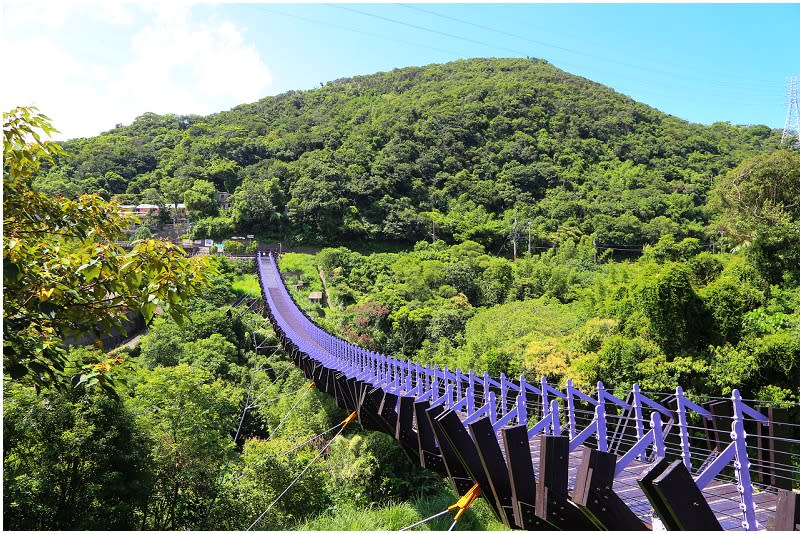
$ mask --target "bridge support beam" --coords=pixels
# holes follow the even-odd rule
[[[491,490],[488,478],[481,463],[475,444],[470,436],[461,419],[454,410],[446,410],[432,420],[433,425],[439,425],[445,440],[449,441],[452,446],[458,460],[468,473],[471,478],[481,487],[482,494],[496,515],[504,524],[508,524],[503,508],[498,506],[491,494]],[[440,444],[443,440],[437,434]]]
[[[381,409],[383,398],[383,389],[367,384],[362,398],[359,413],[368,413],[373,420],[376,426],[376,430],[380,431],[394,437],[394,425],[389,424],[387,420],[381,415]]]
[[[569,446],[569,438],[566,436],[540,435],[539,464],[540,479],[536,489],[536,515],[545,519],[561,530],[598,530],[598,526],[580,509],[569,499],[568,490]]]
[[[447,471],[444,465],[441,452],[437,446],[434,432],[426,413],[430,406],[429,400],[414,402],[414,410],[417,427],[418,447],[420,465],[424,468],[429,469],[445,477],[447,476]]]
[[[515,518],[509,479],[508,468],[502,454],[496,433],[488,416],[485,416],[468,425],[482,467],[488,479],[489,487],[497,509],[502,511],[501,517],[507,527],[515,529],[522,528],[522,523]]]
[[[721,531],[722,527],[707,502],[688,470],[680,459],[670,462],[663,458],[640,477],[639,484],[662,522],[668,530],[702,530]]]
[[[612,453],[585,448],[582,462],[577,473],[575,488],[573,495],[573,502],[586,512],[592,516],[594,521],[604,529],[611,530],[647,530],[646,526],[639,519],[613,490],[614,479],[617,457]]]
[[[800,493],[796,493],[789,490],[779,490],[778,495],[775,524],[772,530],[787,531],[800,531]]]
[[[465,495],[475,483],[475,481],[470,473],[463,465],[457,454],[453,445],[446,437],[446,433],[438,422],[438,418],[444,411],[443,406],[436,406],[426,410],[426,416],[439,444],[440,449],[447,474],[454,486],[456,491],[460,495]]]

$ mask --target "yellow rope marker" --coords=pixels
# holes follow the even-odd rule
[[[345,427],[357,417],[357,412],[352,412],[343,422],[343,427]]]
[[[315,383],[314,382],[311,382],[307,385],[307,389],[311,389],[315,387]]]
[[[449,506],[447,510],[452,510],[458,508],[459,510],[456,514],[454,520],[458,521],[461,517],[473,503],[481,494],[480,486],[476,483],[455,503]]]

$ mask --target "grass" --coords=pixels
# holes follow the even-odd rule
[[[256,298],[261,297],[261,289],[257,275],[253,274],[245,274],[243,275],[239,275],[234,281],[231,287],[234,292],[238,295],[245,295],[249,297]]]
[[[296,530],[323,530],[396,531],[442,511],[459,499],[449,487],[430,495],[422,496],[410,501],[399,503],[390,503],[386,505],[359,508],[350,503],[343,504],[340,508],[328,511],[298,526]],[[489,507],[483,499],[478,499],[461,519],[454,530],[507,530],[505,526],[495,518]],[[446,531],[452,523],[455,512],[447,514],[417,527],[412,530],[431,530]]]

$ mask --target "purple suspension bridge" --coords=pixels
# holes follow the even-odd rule
[[[426,365],[405,361],[360,348],[326,332],[314,324],[292,300],[281,277],[273,254],[257,256],[257,266],[268,317],[291,359],[319,389],[335,397],[337,405],[356,413],[360,424],[367,430],[383,431],[395,437],[412,460],[450,479],[459,495],[466,495],[475,484],[497,517],[511,529],[624,530],[800,530],[800,494],[790,491],[800,462],[800,425],[789,423],[788,409],[769,402],[742,399],[737,389],[729,397],[693,402],[679,386],[674,392],[657,393],[641,391],[636,384],[625,396],[615,396],[599,382],[591,395],[580,391],[568,380],[564,390],[551,386],[544,377],[536,381]]]

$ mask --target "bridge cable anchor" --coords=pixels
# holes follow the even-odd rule
[[[474,502],[481,494],[481,490],[479,484],[475,483],[456,503],[448,507],[448,510],[458,509],[453,522],[448,530],[448,531],[452,531],[459,520]]]
[[[476,482],[465,494],[466,495],[460,497],[457,502],[451,505],[445,510],[401,529],[399,531],[406,531],[444,515],[455,509],[459,509],[455,516],[455,519],[448,530],[453,530],[456,524],[461,517],[477,498],[481,495],[481,491],[479,486]]]
[[[350,423],[357,417],[357,412],[353,412],[342,422],[343,428],[345,427]]]

